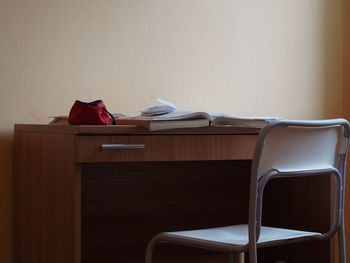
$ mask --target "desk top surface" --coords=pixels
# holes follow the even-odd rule
[[[131,125],[106,125],[108,126],[100,125],[59,125],[37,124],[15,124],[15,132],[47,133],[51,133],[72,134],[76,135],[97,134],[129,134],[150,135],[173,134],[175,135],[190,134],[246,134],[257,135],[260,131],[260,129],[254,128],[232,127],[213,127],[187,128],[172,129],[156,131],[149,131],[143,127]]]

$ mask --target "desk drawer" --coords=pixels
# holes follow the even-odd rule
[[[140,135],[130,136],[120,135],[102,136],[92,135],[84,136],[77,136],[76,155],[76,160],[81,163],[88,162],[113,162],[136,161],[175,161],[198,160],[237,160],[252,159],[254,149],[257,137],[256,135]]]

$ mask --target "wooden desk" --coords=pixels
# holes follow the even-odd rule
[[[195,228],[220,226],[247,222],[250,165],[258,133],[258,129],[216,128],[210,127],[149,132],[142,128],[131,126],[81,126],[15,125],[14,225],[14,263],[69,263],[92,262],[100,263],[115,262],[143,262],[146,244],[155,233],[162,231],[171,231]],[[329,204],[325,197],[329,196],[328,178],[315,185],[307,180],[297,188],[293,180],[287,185],[270,186],[267,190],[265,198],[273,202],[264,208],[264,222],[278,225],[285,221],[288,226],[300,225],[319,230],[326,228],[329,224],[328,210]],[[292,245],[284,248],[262,249],[259,258],[265,262],[286,258],[291,262],[330,262],[330,242],[323,242],[317,245]],[[226,255],[198,251],[194,259],[186,249],[169,249],[164,245],[155,256],[159,263],[165,258],[179,262],[195,262],[204,255],[200,262],[224,262]],[[143,144],[145,149],[101,150],[101,144]],[[303,207],[303,202],[321,210],[322,217],[315,216],[314,212],[304,207],[296,214],[290,214],[290,208]],[[280,207],[279,199],[290,206]],[[278,209],[281,215],[274,215]]]

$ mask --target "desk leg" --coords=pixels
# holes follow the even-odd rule
[[[81,263],[81,210],[80,189],[81,185],[80,168],[75,162],[75,136],[70,134],[62,134],[28,133],[22,132],[15,135],[16,154],[15,161],[14,192],[14,263]]]

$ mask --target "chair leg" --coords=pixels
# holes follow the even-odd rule
[[[158,240],[156,239],[158,238],[153,238],[148,244],[147,246],[145,259],[145,263],[152,263],[152,257],[154,248]]]
[[[252,245],[249,249],[249,262],[251,263],[255,263],[259,262],[257,260],[257,250],[256,243]]]
[[[229,263],[244,263],[244,252],[230,252],[229,255]]]
[[[342,220],[342,221],[339,228],[338,232],[338,236],[339,256],[339,262],[342,263],[346,263],[346,246],[345,233],[344,220]]]

